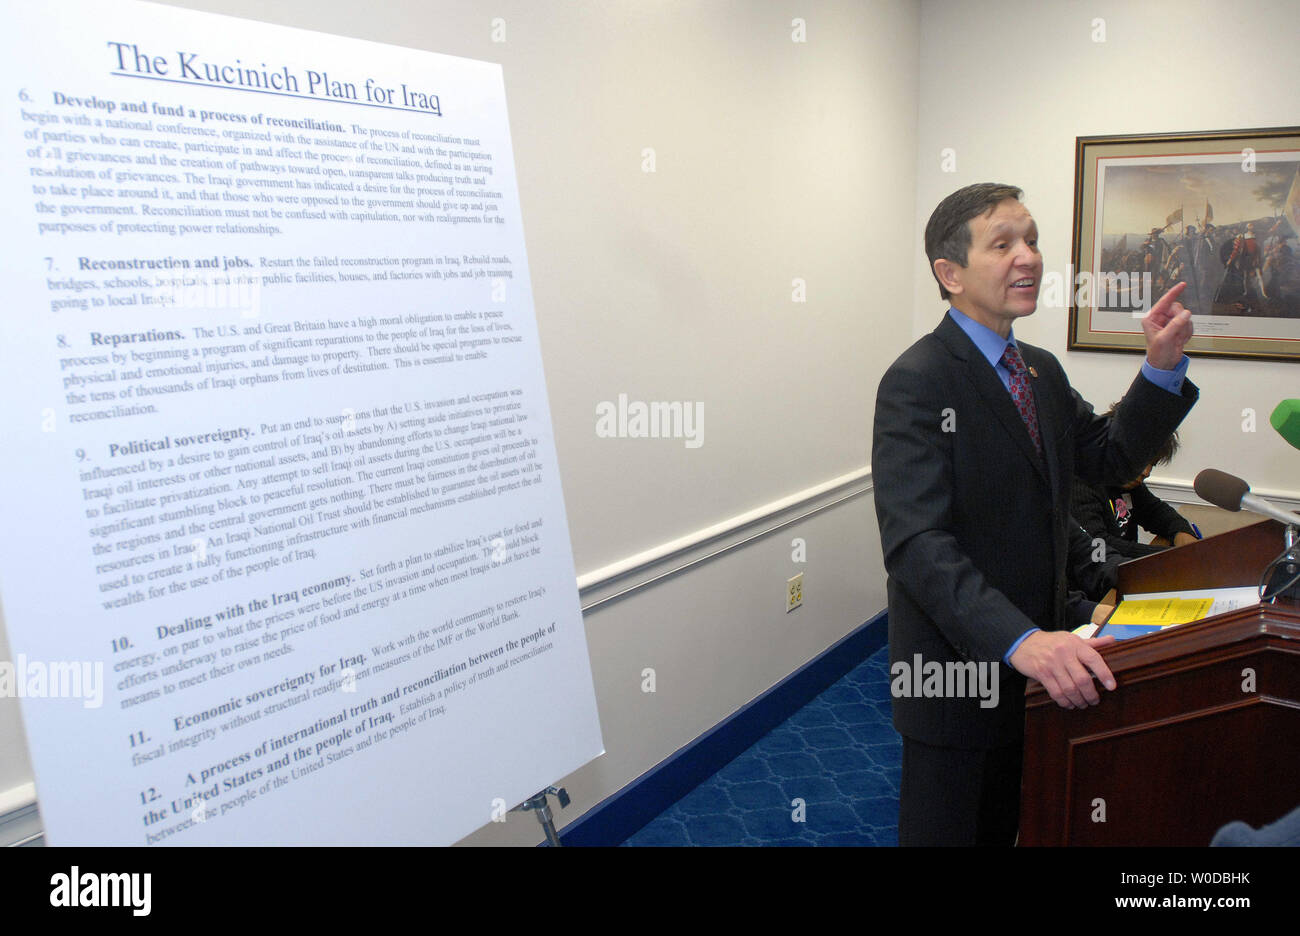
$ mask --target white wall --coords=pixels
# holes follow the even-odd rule
[[[866,467],[875,387],[880,374],[910,335],[911,282],[905,274],[914,260],[914,168],[919,6],[907,1],[803,0],[799,3],[522,0],[356,3],[289,0],[177,0],[177,5],[502,63],[546,373],[578,573],[586,573]],[[597,609],[586,620],[607,754],[565,781],[575,801],[558,820],[567,822],[698,736],[883,608],[885,600],[871,495],[865,494]],[[700,402],[704,407],[704,445],[690,450],[679,440],[600,439],[595,434],[595,406],[622,393],[632,399]],[[20,800],[30,776],[15,701],[0,699],[0,799]],[[782,602],[794,535],[807,539],[806,605],[787,617]],[[541,839],[535,818],[525,814],[471,836],[470,841],[531,844]],[[657,693],[640,692],[643,668],[656,668]],[[790,41],[794,16],[806,20],[806,43]],[[790,301],[795,277],[806,280],[807,303]],[[655,148],[657,172],[640,171],[645,147]],[[506,20],[506,43],[490,41],[495,17]]]
[[[1294,52],[1300,29],[1300,5],[1293,0],[1094,0],[1043,3],[1039,0],[925,0],[922,4],[916,226],[918,240],[931,211],[947,193],[978,180],[1008,182],[1024,188],[1026,203],[1038,222],[1046,269],[1064,276],[1071,249],[1075,136],[1300,125],[1300,59]],[[1217,467],[1246,478],[1257,492],[1296,496],[1300,456],[1274,433],[1266,419],[1280,399],[1300,396],[1300,370],[1292,363],[1196,358],[1188,373],[1202,396],[1179,432],[1184,446],[1171,465],[1158,470],[1162,479],[1186,483],[1203,467]],[[1141,364],[1139,355],[1066,351],[1068,309],[1040,307],[1034,317],[1016,325],[1017,336],[1056,353],[1079,392],[1102,410],[1122,395]],[[917,335],[934,327],[944,309],[920,247],[913,260]],[[947,146],[956,150],[958,172],[942,173],[940,153]],[[1258,431],[1242,433],[1243,409],[1256,410]],[[1104,19],[1106,42],[1093,42],[1095,18]]]

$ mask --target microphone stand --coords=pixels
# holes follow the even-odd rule
[[[1300,601],[1300,530],[1295,523],[1286,523],[1284,530],[1284,551],[1266,567],[1261,577],[1260,588],[1260,603],[1275,601],[1279,596]]]
[[[1276,520],[1284,526],[1284,548],[1281,554],[1266,566],[1259,583],[1260,603],[1274,602],[1278,596],[1300,601],[1300,549],[1296,548],[1300,535],[1300,516],[1280,509],[1263,498],[1251,494],[1249,484],[1242,479],[1216,469],[1205,469],[1197,474],[1193,485],[1198,496],[1217,507],[1234,512],[1243,508]]]

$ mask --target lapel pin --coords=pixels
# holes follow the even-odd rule
[[[1030,366],[1028,369],[1029,374],[1034,378],[1039,377],[1034,367]]]

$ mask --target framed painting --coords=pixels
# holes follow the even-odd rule
[[[1192,355],[1300,361],[1300,127],[1150,135],[1077,137],[1070,308],[1068,346],[1071,350],[1144,351],[1140,318],[1169,286],[1186,282],[1180,301],[1194,313],[1195,336],[1185,349]]]

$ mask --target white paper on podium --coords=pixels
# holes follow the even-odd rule
[[[451,843],[603,752],[540,357],[500,65],[146,4],[98,1],[7,5],[2,235],[8,326],[2,382],[7,443],[0,589],[14,661],[0,669],[0,692],[20,695],[43,819],[51,844]]]

